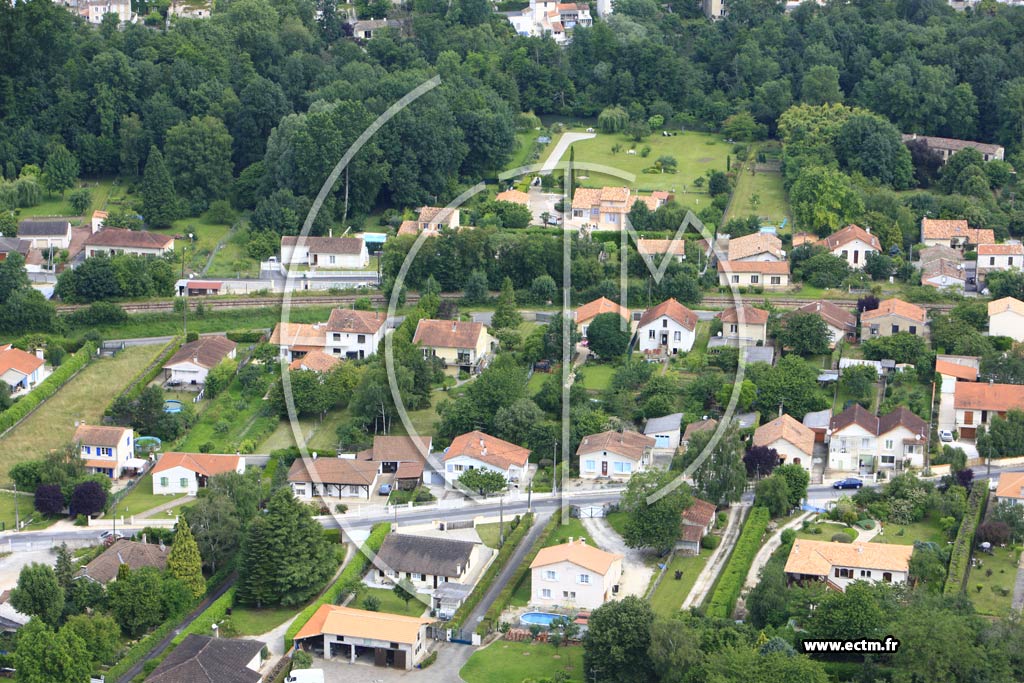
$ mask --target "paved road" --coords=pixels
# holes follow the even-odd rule
[[[540,173],[545,175],[549,174],[557,165],[572,143],[578,141],[596,137],[595,133],[589,133],[567,132],[562,135],[542,166]]]

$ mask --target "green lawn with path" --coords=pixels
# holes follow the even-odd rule
[[[34,509],[34,498],[32,494],[22,492],[18,494],[17,503],[17,515],[16,513],[15,496],[13,491],[0,491],[0,522],[2,526],[1,531],[11,530],[15,528],[15,522],[19,519],[24,523],[31,519],[31,523],[24,526],[24,530],[38,530],[46,528],[56,522],[60,518],[42,518]],[[4,546],[0,546],[1,551]]]
[[[881,533],[873,538],[872,542],[906,545],[912,545],[915,541],[932,542],[944,546],[949,539],[939,525],[938,519],[934,519],[930,516],[926,516],[922,521],[904,525],[889,523],[884,524]]]
[[[551,645],[499,640],[488,647],[475,652],[458,674],[467,683],[521,683],[527,680],[552,680],[557,673],[564,672],[567,676],[566,683],[583,682],[583,648],[579,646],[568,646],[556,648]]]
[[[114,187],[114,180],[109,178],[103,179],[81,179],[77,181],[74,188],[65,192],[63,197],[58,193],[48,194],[43,192],[43,201],[35,206],[17,209],[18,218],[25,218],[57,216],[72,218],[91,219],[92,212],[107,205],[108,200],[123,196],[124,192],[123,186]],[[91,190],[91,205],[81,217],[76,216],[70,204],[69,198],[76,190],[83,188]]]
[[[805,529],[801,528],[797,530],[796,534],[797,538],[821,541],[830,541],[835,534],[840,533],[847,534],[852,539],[856,537],[857,531],[842,524],[829,522],[822,522],[820,523],[811,524]],[[815,531],[820,531],[820,533],[815,533]]]
[[[992,555],[978,552],[974,556],[983,566],[971,569],[966,585],[966,592],[978,613],[991,616],[1004,617],[1009,614],[1012,604],[1015,580],[1018,570],[1019,553],[1009,548],[997,548],[993,549]]]
[[[695,556],[677,554],[669,564],[661,581],[651,596],[650,601],[653,609],[656,614],[666,617],[670,617],[679,611],[683,602],[689,594],[712,552],[711,550],[701,549],[699,555]],[[675,571],[682,571],[682,576],[679,580],[675,579]]]
[[[146,474],[125,498],[120,501],[117,507],[117,513],[126,517],[139,514],[161,505],[181,500],[186,496],[163,495],[153,493],[152,472]]]
[[[300,608],[295,606],[266,608],[259,609],[249,607],[233,606],[230,618],[232,630],[239,636],[257,636],[269,632],[297,614]]]
[[[363,586],[359,589],[358,600],[351,606],[362,608],[366,598],[372,595],[380,601],[379,612],[417,617],[423,614],[427,606],[422,600],[414,598],[407,603],[399,598],[390,588],[371,588]],[[426,595],[421,595],[422,598],[428,599]]]
[[[662,136],[660,131],[656,131],[641,142],[635,142],[623,134],[598,134],[593,138],[575,142],[570,147],[575,150],[574,161],[604,165],[634,174],[637,178],[630,186],[637,191],[667,190],[676,192],[679,203],[686,205],[710,202],[705,192],[693,193],[695,179],[712,170],[726,171],[726,157],[731,154],[732,146],[716,134],[689,131],[668,137]],[[624,180],[604,174],[582,170],[577,172],[577,176],[588,176],[580,179],[578,184],[583,187],[620,186],[627,184]],[[676,173],[643,173],[644,169],[652,167],[660,156],[673,156],[678,164]],[[650,147],[650,153],[645,157],[640,154],[644,147]],[[621,147],[620,152],[611,151],[617,145]],[[629,149],[635,149],[637,154],[627,154]]]
[[[790,217],[790,209],[781,174],[777,172],[759,172],[751,174],[752,161],[744,164],[742,171],[738,173],[729,210],[724,219],[743,218],[753,215],[760,217],[764,223],[779,226],[782,220]]]
[[[10,432],[0,439],[0,481],[7,482],[9,469],[15,463],[39,457],[53,450],[60,449],[71,443],[77,421],[100,425],[106,406],[142,371],[152,362],[161,349],[162,345],[147,345],[127,348],[114,357],[96,359]]]

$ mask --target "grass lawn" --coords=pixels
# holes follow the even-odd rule
[[[0,531],[15,529],[16,518],[23,522],[32,518],[32,523],[24,525],[24,530],[38,530],[46,528],[56,522],[60,518],[42,518],[34,509],[34,498],[32,494],[18,493],[18,515],[16,515],[14,493],[9,491],[0,491]]]
[[[614,365],[605,363],[598,364],[594,363],[587,363],[579,370],[582,374],[582,385],[586,390],[598,392],[606,390],[609,386],[616,368]]]
[[[74,433],[76,420],[99,425],[104,411],[108,405],[138,373],[145,369],[163,346],[131,346],[113,358],[100,358],[91,363],[25,420],[0,440],[0,481],[9,481],[7,473],[12,465],[18,462],[38,457],[52,450],[59,449],[70,443]]]
[[[506,165],[505,170],[512,170],[526,165],[530,163],[530,157],[536,138],[541,135],[541,131],[532,130],[528,131],[515,133],[516,141],[516,147],[509,161]],[[543,157],[543,148],[540,153]]]
[[[75,215],[69,201],[70,196],[78,189],[85,187],[92,191],[92,204],[83,216],[91,219],[92,212],[105,206],[112,193],[113,179],[82,179],[77,182],[74,188],[65,192],[63,198],[57,193],[50,195],[43,193],[43,202],[33,207],[18,209],[18,218],[26,218],[48,216],[57,216],[74,217]],[[119,188],[122,195],[124,188]]]
[[[215,224],[204,218],[188,217],[173,222],[171,230],[176,234],[184,235],[185,239],[175,243],[175,250],[177,254],[186,253],[186,269],[197,273],[201,272],[220,240],[226,236],[230,230],[230,226],[223,224]],[[188,234],[194,235],[194,239],[189,243]]]
[[[238,230],[230,235],[216,254],[206,275],[210,277],[229,277],[234,278],[259,276],[259,262],[248,255],[245,248],[249,235],[248,230]]]
[[[546,379],[553,373],[561,373],[561,366],[554,366],[551,373],[539,372],[534,372],[527,384],[527,395],[531,397],[535,396],[540,390]]]
[[[380,601],[380,612],[416,617],[421,616],[427,607],[420,599],[411,599],[407,605],[403,600],[399,599],[391,589],[379,588],[371,588],[363,586],[359,590],[358,601],[352,606],[361,608],[366,597],[373,595]]]
[[[738,175],[728,213],[722,222],[735,218],[744,218],[751,215],[757,215],[761,220],[777,226],[781,224],[782,220],[790,216],[789,206],[780,172],[762,172],[752,175],[750,169],[754,162],[746,162]],[[753,200],[756,195],[757,201]]]
[[[300,606],[268,608],[259,609],[247,607],[233,606],[230,620],[234,631],[240,636],[255,636],[264,634],[280,625],[295,615],[301,610]]]
[[[606,519],[609,525],[618,533],[620,537],[624,536],[625,527],[628,520],[628,514],[620,511],[618,512],[613,512],[606,515]]]
[[[272,433],[279,422],[279,417],[260,414],[265,404],[260,396],[245,396],[236,378],[227,391],[210,401],[191,430],[174,444],[174,449],[186,452],[232,453],[240,450],[241,442],[252,438],[258,443],[263,441],[268,434]]]
[[[711,554],[710,550],[701,549],[698,556],[676,555],[669,565],[660,583],[650,599],[654,612],[659,615],[669,617],[678,612]],[[681,580],[675,580],[675,571],[683,571]]]
[[[623,134],[598,134],[593,138],[576,142],[571,147],[575,149],[575,161],[605,165],[634,174],[636,179],[631,188],[640,191],[664,190],[675,191],[679,196],[693,185],[693,181],[710,170],[726,171],[726,156],[731,153],[732,145],[723,141],[719,135],[697,132],[687,132],[665,138],[658,131],[637,144]],[[611,176],[580,170],[579,175],[589,177],[580,179],[580,187],[622,186],[625,181]],[[652,167],[660,156],[673,156],[678,162],[677,174],[643,173],[644,169]],[[703,191],[691,197],[677,196],[677,201],[684,205],[706,203],[711,201]],[[645,147],[650,147],[650,154],[644,158],[639,152]],[[611,148],[616,145],[621,145],[621,151],[614,153]],[[638,153],[631,155],[626,151],[634,147]]]
[[[807,530],[802,529],[798,529],[796,534],[798,538],[822,541],[830,541],[833,535],[840,533],[847,533],[849,536],[849,531],[855,531],[841,524],[828,522],[822,522],[815,524],[811,524]],[[813,533],[816,529],[821,529],[821,533]]]
[[[153,494],[152,473],[147,473],[133,489],[118,505],[118,512],[127,516],[139,514],[158,506],[184,498],[183,496]]]
[[[1014,584],[1018,569],[1018,553],[1006,548],[993,548],[993,555],[977,553],[976,558],[982,563],[982,567],[972,569],[967,580],[967,594],[980,614],[1002,617],[1008,616],[1012,604]],[[981,591],[976,590],[980,584]]]
[[[489,523],[487,524],[480,524],[475,527],[478,534],[482,542],[489,548],[499,548],[500,532],[500,523]],[[505,530],[506,538],[509,532],[509,523],[505,523]]]
[[[568,675],[567,682],[584,682],[583,663],[583,647],[575,646],[555,648],[551,645],[501,641],[475,652],[460,672],[460,677],[468,683],[520,683],[525,680],[551,680],[556,674],[563,672]]]
[[[908,525],[884,524],[882,532],[873,538],[872,542],[905,545],[911,545],[917,540],[936,543],[941,546],[945,545],[948,539],[938,524],[938,520],[931,517],[925,517],[922,521],[913,523]]]

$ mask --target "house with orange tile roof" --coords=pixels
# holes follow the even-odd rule
[[[980,244],[976,247],[977,255],[977,275],[980,281],[985,280],[990,272],[1003,271],[1014,269],[1019,270],[1024,268],[1024,244],[1017,242],[1009,242],[1002,244]]]
[[[564,45],[570,40],[573,29],[577,26],[590,26],[594,23],[587,3],[566,3],[555,0],[530,0],[530,4],[519,12],[508,16],[509,21],[518,35],[526,37],[551,37],[558,45]]]
[[[352,359],[362,359],[375,354],[386,332],[386,315],[378,311],[363,311],[351,309],[333,309],[325,326],[325,342],[324,351],[333,357]]]
[[[681,512],[681,530],[680,539],[676,545],[677,552],[690,555],[695,555],[699,553],[701,539],[713,530],[716,517],[716,505],[698,498],[694,498],[692,504]]]
[[[165,452],[159,459],[151,471],[152,477],[153,493],[165,495],[196,495],[199,488],[204,488],[209,478],[218,474],[230,472],[245,473],[245,457],[238,455],[201,453]]]
[[[501,473],[509,484],[524,486],[529,475],[529,450],[520,446],[487,434],[478,430],[456,436],[450,445],[444,452],[443,460],[448,484],[453,485],[466,470],[481,469]]]
[[[924,217],[921,222],[921,242],[927,246],[947,246],[955,248],[963,248],[969,245],[995,244],[994,230],[990,229],[971,228],[966,219],[949,220]]]
[[[305,324],[301,323],[280,322],[275,325],[268,342],[279,347],[281,358],[289,363],[302,357],[313,350],[324,351],[326,340],[326,332],[322,323]]]
[[[13,397],[20,396],[30,391],[49,376],[50,372],[45,366],[44,349],[37,348],[34,354],[14,347],[10,344],[0,345],[0,377],[8,386]]]
[[[320,652],[326,660],[341,657],[354,664],[358,661],[401,670],[411,670],[428,655],[430,643],[426,629],[435,619],[399,615],[383,612],[362,610],[328,603],[320,606],[309,620],[300,629],[294,639],[296,645],[305,650]]]
[[[753,434],[753,446],[758,447],[766,447],[775,449],[779,457],[779,464],[796,464],[802,466],[809,474],[812,469],[812,461],[815,439],[815,434],[811,429],[788,414],[784,414],[758,427]]]
[[[513,188],[498,193],[495,198],[496,201],[502,201],[517,204],[528,207],[530,207],[529,194]]]
[[[978,426],[988,426],[996,416],[1004,417],[1009,410],[1024,410],[1024,385],[962,382],[957,381],[954,393],[955,427],[959,430],[961,438],[975,439]],[[1007,456],[1024,455],[1024,444],[1021,444],[1020,453],[1004,453],[1000,455]]]
[[[785,260],[786,256],[785,252],[782,248],[781,240],[775,235],[768,233],[757,232],[741,237],[731,238],[728,243],[727,260],[731,262],[744,261],[780,261]]]
[[[645,470],[650,464],[656,441],[653,437],[629,430],[620,431],[610,430],[601,433],[585,436],[578,447],[576,454],[578,459],[581,479],[596,479],[600,478],[629,479],[634,473]]]
[[[834,347],[838,341],[855,341],[857,320],[855,315],[848,310],[832,302],[825,300],[820,300],[803,305],[795,310],[795,312],[816,314],[823,319],[830,334],[830,347]]]
[[[221,335],[202,336],[195,340],[182,345],[179,349],[163,366],[164,376],[168,382],[183,385],[204,385],[209,372],[223,361],[236,358],[237,343]]]
[[[928,338],[927,316],[926,310],[919,306],[894,298],[881,301],[876,309],[861,312],[861,340],[889,336],[902,332],[906,332]]]
[[[731,343],[748,344],[765,343],[767,338],[767,326],[769,315],[767,311],[744,304],[740,306],[728,307],[715,316],[722,321],[722,336]]]
[[[685,251],[686,243],[683,238],[675,239],[651,239],[639,238],[636,244],[637,252],[642,256],[659,257],[663,257],[670,254],[677,262],[682,262],[686,259]],[[654,263],[658,264],[661,261],[655,257]]]
[[[1006,501],[1019,505],[1024,505],[1024,472],[1002,472],[999,477],[995,495],[996,502],[1002,502]]]
[[[818,244],[825,247],[832,255],[845,259],[851,268],[862,269],[869,254],[881,252],[881,245],[878,237],[870,232],[870,228],[865,229],[855,224],[851,224],[820,240]]]
[[[498,343],[482,323],[432,319],[422,319],[418,322],[412,343],[419,345],[425,358],[439,358],[446,372],[456,374],[461,371],[473,374],[483,371]]]
[[[288,366],[290,371],[306,370],[322,374],[328,373],[336,367],[341,361],[337,358],[326,353],[318,349],[314,349],[303,356],[292,361]]]
[[[965,360],[972,357],[937,356],[935,368],[936,373],[943,375],[943,377],[950,377],[960,381],[966,381],[973,382],[977,381],[979,372],[979,360],[976,356],[972,358],[973,362],[956,362],[961,358]]]
[[[86,258],[102,255],[131,254],[129,255],[156,257],[173,251],[175,239],[172,235],[164,234],[153,231],[135,230],[112,227],[102,229],[88,236],[84,243],[84,252]]]
[[[988,303],[989,333],[992,336],[1007,336],[1018,342],[1024,342],[1024,302],[1011,297],[1005,297]]]
[[[596,609],[613,598],[615,588],[619,583],[622,572],[622,555],[607,552],[587,543],[583,538],[575,539],[570,537],[567,543],[543,548],[539,551],[531,564],[531,604],[562,607],[572,609]]]
[[[713,430],[717,428],[718,422],[715,418],[705,417],[698,421],[688,424],[683,431],[681,439],[681,445],[684,450],[687,448],[692,437],[697,432]]]
[[[914,549],[912,545],[864,542],[845,543],[798,539],[793,544],[784,569],[788,582],[818,581],[826,583],[829,588],[843,592],[853,581],[879,582],[901,584],[909,579],[909,562]]]
[[[627,326],[631,325],[632,319],[630,310],[603,296],[578,307],[573,313],[573,317],[583,339],[587,339],[587,330],[593,319],[599,315],[607,313],[616,313],[626,321]]]
[[[133,430],[129,427],[89,425],[81,424],[76,428],[73,438],[73,442],[87,470],[91,473],[102,474],[116,480],[127,473],[133,474],[145,467],[147,461],[135,458]]]
[[[788,261],[728,261],[718,261],[717,268],[719,275],[719,285],[723,287],[736,286],[734,287],[761,289],[768,291],[775,291],[787,288],[790,284],[790,269]]]
[[[627,216],[635,203],[642,202],[653,212],[671,200],[672,196],[669,192],[655,192],[648,196],[634,195],[629,187],[604,187],[602,188],[576,188],[566,226],[578,229],[618,231],[624,228]]]
[[[697,315],[674,298],[671,298],[645,311],[638,322],[637,331],[638,349],[647,355],[669,356],[689,352],[694,344]]]

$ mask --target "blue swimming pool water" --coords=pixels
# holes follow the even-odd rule
[[[183,405],[181,401],[176,400],[172,399],[166,399],[164,405],[164,412],[169,413],[181,413]]]
[[[552,621],[560,617],[561,615],[551,613],[535,612],[526,612],[521,617],[521,623],[524,625],[533,625],[550,626]]]

